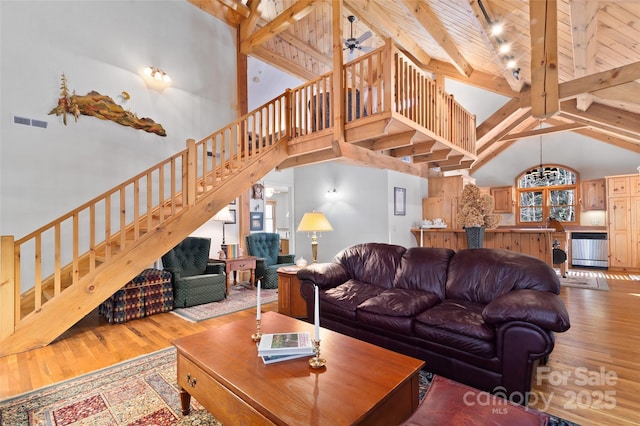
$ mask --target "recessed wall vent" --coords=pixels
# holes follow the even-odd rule
[[[18,116],[14,116],[14,124],[31,125],[31,120],[28,118]]]
[[[18,124],[36,127],[42,128],[46,129],[48,125],[47,121],[40,120],[27,118],[28,117],[16,116],[14,114],[13,118],[13,122],[14,124]]]

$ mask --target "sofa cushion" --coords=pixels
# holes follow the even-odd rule
[[[414,336],[422,339],[429,343],[429,347],[440,345],[445,348],[445,351],[449,351],[465,353],[464,358],[469,354],[488,359],[494,358],[496,353],[496,342],[490,339],[490,341],[474,338],[416,321],[414,323]],[[453,355],[448,355],[455,359],[459,357]]]
[[[341,312],[344,314],[348,313],[349,318],[355,319],[356,315],[356,309],[362,302],[383,292],[385,289],[381,287],[361,282],[351,279],[343,284],[320,293],[321,310],[328,312]]]
[[[483,304],[486,304],[503,294],[515,289],[531,289],[559,294],[560,284],[554,270],[544,262],[534,257],[502,249],[486,249],[470,249],[458,251],[451,260],[449,267],[446,285],[446,298],[465,300]]]
[[[463,300],[455,300],[447,299],[438,305],[418,315],[416,321],[420,323],[477,339],[488,341],[495,339],[495,333],[493,328],[486,324],[482,316],[484,305],[479,304]]]
[[[420,290],[432,293],[438,296],[441,301],[445,298],[445,287],[447,276],[447,270],[449,263],[455,252],[453,250],[442,248],[420,247],[408,248],[402,257],[399,266],[396,272],[394,283],[394,287],[399,288],[416,290]]]
[[[398,267],[407,248],[401,246],[379,243],[364,243],[355,245],[345,249],[336,255],[333,261],[342,265],[352,279],[365,283],[375,284],[377,286],[392,289]]]
[[[366,325],[375,327],[386,332],[398,333],[405,336],[412,336],[414,327],[415,318],[410,316],[395,316],[383,315],[357,309],[356,317],[358,323],[364,326]]]
[[[358,305],[358,310],[384,315],[402,317],[414,316],[440,303],[440,299],[436,294],[418,290],[400,289],[386,289],[376,296],[370,298]]]

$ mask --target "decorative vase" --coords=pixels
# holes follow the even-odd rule
[[[465,227],[466,236],[467,242],[467,247],[470,249],[475,249],[484,247],[483,246],[484,235],[485,227],[475,226],[473,227]]]

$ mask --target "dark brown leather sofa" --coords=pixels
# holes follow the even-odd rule
[[[513,401],[526,404],[524,398],[531,388],[532,378],[539,360],[550,354],[554,346],[554,332],[565,332],[570,326],[568,312],[559,296],[560,284],[554,270],[539,259],[506,250],[494,249],[478,249],[455,251],[442,248],[411,248],[379,243],[366,243],[349,247],[338,254],[331,262],[311,265],[298,272],[302,295],[306,301],[309,321],[314,319],[314,286],[319,285],[321,326],[425,361],[425,369],[479,389],[510,396]]]

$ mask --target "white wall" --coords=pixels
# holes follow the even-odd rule
[[[294,169],[295,193],[295,218],[296,228],[304,213],[315,210],[324,213],[334,228],[333,232],[323,233],[319,239],[318,262],[325,262],[331,260],[337,252],[353,244],[367,242],[386,242],[410,247],[417,245],[409,230],[421,219],[421,199],[426,193],[426,180],[386,170],[349,165],[338,160]],[[296,258],[303,257],[311,262],[311,241],[305,233],[298,232],[295,247]],[[406,188],[407,200],[405,216],[395,216],[393,208],[394,187]],[[335,199],[327,199],[325,195],[328,190],[335,187],[337,192]]]
[[[21,237],[184,148],[187,138],[200,139],[236,118],[237,110],[235,44],[235,30],[183,0],[155,1],[152,6],[148,1],[4,1],[0,2],[1,41],[0,112],[0,234]],[[141,117],[149,117],[166,128],[167,138],[88,116],[81,116],[76,124],[72,118],[65,127],[62,118],[46,114],[56,106],[60,90],[60,75],[65,72],[69,89],[81,96],[95,89]],[[142,70],[151,65],[161,68],[172,77],[173,83],[163,91],[146,85]],[[11,124],[13,114],[48,121],[47,129]],[[125,102],[118,94],[126,90],[132,98]]]

